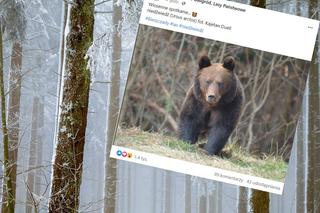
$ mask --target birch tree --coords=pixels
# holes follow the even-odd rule
[[[94,12],[94,0],[74,0],[69,4],[70,10],[68,16],[68,22],[70,31],[67,36],[66,41],[65,67],[64,68],[62,101],[60,113],[56,151],[53,168],[53,176],[51,192],[51,197],[49,205],[49,212],[77,212],[79,205],[79,198],[82,170],[84,143],[85,145],[85,135],[87,120],[89,94],[90,74],[88,67],[88,61],[86,54],[93,40]]]

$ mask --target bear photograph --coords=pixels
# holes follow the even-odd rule
[[[180,115],[179,130],[179,138],[192,144],[196,143],[201,132],[207,130],[208,132],[208,141],[203,148],[211,155],[217,155],[223,148],[227,142],[230,135],[235,127],[239,117],[242,105],[243,93],[241,84],[237,77],[233,72],[235,64],[234,58],[230,56],[226,57],[221,64],[217,63],[211,64],[210,59],[206,56],[202,56],[199,61],[199,68],[193,84],[189,90],[184,101]]]
[[[140,25],[128,76],[126,82],[121,109],[118,119],[118,125],[114,145],[194,163],[283,182],[286,175],[292,147],[295,142],[296,128],[299,124],[300,114],[310,63],[303,60],[240,46],[148,26]]]

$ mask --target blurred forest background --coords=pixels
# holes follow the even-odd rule
[[[137,212],[141,213],[160,212],[228,212],[319,212],[320,194],[319,188],[320,184],[320,172],[319,91],[318,40],[314,56],[316,63],[311,63],[308,79],[302,105],[302,113],[299,119],[297,132],[293,140],[293,152],[291,156],[283,196],[269,194],[236,186],[176,173],[115,160],[108,158],[118,112],[134,47],[142,1],[78,0],[67,1],[59,0],[48,1],[44,0],[0,0],[0,85],[1,109],[0,182],[1,212],[7,213],[18,212]],[[318,1],[312,0],[305,1],[295,0],[245,1],[240,2],[269,9],[311,18],[318,19],[319,6]],[[281,88],[286,86],[284,79],[289,80],[302,87],[298,77],[307,67],[299,62],[278,56],[261,62],[267,70],[271,67],[270,61],[274,63],[273,77],[278,75]],[[234,47],[216,43],[209,54],[213,60],[220,60],[223,54],[231,51]],[[277,133],[284,143],[292,143],[292,124],[283,122],[287,134]],[[237,57],[246,57],[253,69],[258,61],[264,57],[241,53],[244,49],[237,49]],[[175,66],[176,61],[185,61],[195,68],[195,55],[185,58],[175,56],[168,66]],[[194,48],[192,38],[175,34],[172,39],[177,39],[177,46],[183,41]],[[269,125],[280,124],[272,118],[262,118],[259,111],[254,116],[269,121]],[[168,112],[174,116],[176,106],[167,102]],[[274,152],[285,153],[286,146],[281,144]],[[182,76],[187,84],[192,78],[191,68],[189,76]],[[293,88],[291,97],[298,97],[299,90]],[[290,104],[291,110],[298,106],[295,102]],[[180,90],[181,94],[188,85],[182,85]],[[264,75],[258,75],[263,79],[269,79]],[[173,90],[168,86],[168,95]],[[168,130],[172,127],[165,122]],[[292,72],[293,67],[297,67],[296,72]],[[159,119],[163,119],[163,115],[159,115]]]
[[[310,64],[305,61],[220,42],[147,26],[140,26],[129,75],[121,123],[125,128],[138,127],[146,131],[165,132],[176,136],[181,106],[197,72],[198,66],[198,58],[203,54],[207,53],[212,63],[222,63],[224,57],[231,55],[235,58],[236,62],[235,72],[239,78],[244,89],[244,102],[243,109],[239,122],[230,139],[230,143],[236,143],[247,150],[260,155],[279,155],[288,161],[293,142],[297,121],[300,115],[301,105]]]

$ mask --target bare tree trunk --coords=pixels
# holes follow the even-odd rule
[[[223,183],[219,182],[214,183],[216,184],[215,195],[216,195],[215,198],[215,212],[222,212],[223,207],[222,204],[222,197],[223,193],[222,186],[223,188]]]
[[[38,129],[39,133],[38,134],[37,147],[36,152],[37,150],[36,157],[37,161],[36,163],[36,167],[39,169],[36,171],[35,182],[34,191],[36,195],[41,195],[41,190],[42,180],[41,176],[43,175],[41,170],[40,169],[40,168],[42,164],[42,156],[44,139],[43,135],[44,129],[43,130],[44,124],[44,110],[43,97],[42,97],[39,104],[39,122]]]
[[[304,132],[303,134],[304,129],[301,123],[303,121],[301,120],[300,119],[297,130],[297,134],[296,147],[297,145],[296,151],[297,159],[296,157],[297,162],[296,181],[296,211],[297,213],[304,212],[305,202],[305,168],[306,164],[304,163],[305,161],[304,146]]]
[[[301,0],[296,0],[296,14],[297,16],[301,16]]]
[[[250,0],[250,5],[255,6],[255,7],[266,8],[266,0]]]
[[[296,138],[297,136],[296,143],[296,159],[297,163],[296,170],[296,213],[304,212],[305,210],[305,165],[306,167],[305,160],[306,162],[305,153],[304,133],[305,129],[304,126],[308,125],[303,121],[303,120],[302,116],[299,117],[302,118],[298,121],[298,125],[296,131],[297,131]],[[296,0],[296,14],[301,17],[301,4],[300,0]],[[303,103],[303,108],[306,108],[305,104],[306,100],[304,98]],[[300,64],[300,61],[297,62]]]
[[[26,185],[27,188],[26,193],[27,202],[26,203],[26,213],[32,213],[33,208],[34,206],[35,212],[39,212],[37,210],[37,204],[34,198],[34,193],[35,175],[36,163],[36,159],[38,140],[38,134],[39,128],[38,130],[39,123],[38,125],[39,119],[39,99],[38,97],[34,97],[33,102],[32,120],[31,129],[31,139],[30,143],[28,173]]]
[[[16,41],[16,39],[13,43],[11,57],[11,67],[9,83],[9,95],[8,118],[8,130],[9,152],[9,163],[10,177],[12,185],[12,196],[11,198],[14,206],[15,205],[16,183],[17,163],[19,142],[19,127],[20,107],[21,85],[21,76],[22,54],[22,50],[21,41]],[[5,213],[8,212],[7,206],[7,202],[8,196],[6,192],[6,188],[4,186],[3,202],[1,211]]]
[[[114,27],[113,31],[112,54],[112,62],[111,85],[109,98],[108,119],[107,140],[106,153],[107,155],[106,159],[107,165],[106,163],[105,198],[105,212],[111,213],[115,212],[115,208],[116,184],[117,175],[116,166],[116,159],[109,157],[112,144],[115,135],[117,124],[117,120],[119,113],[120,105],[119,107],[120,83],[120,76],[121,54],[121,32],[119,32],[121,26],[122,10],[121,6],[117,4],[117,0],[114,0],[113,9],[113,23]]]
[[[12,48],[11,63],[11,67],[9,89],[10,89],[9,94],[8,118],[9,148],[9,159],[11,166],[11,174],[10,172],[12,183],[13,195],[15,200],[16,186],[17,160],[18,158],[19,136],[19,126],[20,108],[21,86],[21,76],[22,54],[22,47],[20,41],[15,41]]]
[[[12,182],[10,174],[9,155],[9,143],[8,130],[6,120],[6,106],[5,99],[4,82],[3,77],[4,79],[3,64],[3,45],[2,30],[2,26],[0,22],[0,78],[1,100],[1,106],[2,128],[3,141],[4,157],[4,181],[3,192],[2,203],[3,201],[2,208],[2,212],[4,212],[4,207],[7,212],[12,213],[14,212],[14,197],[13,193]]]
[[[191,186],[192,188],[191,176],[189,175],[185,175],[185,211],[183,212],[187,213],[191,213],[191,205],[192,197]]]
[[[172,180],[171,175],[172,174],[171,171],[165,171],[165,202],[164,204],[165,208],[165,212],[171,212],[171,201],[172,197],[171,196],[171,187],[172,189],[171,184]]]
[[[320,129],[319,120],[319,75],[318,64],[316,63],[317,57],[318,47],[316,42],[316,45],[313,56],[309,77],[309,116],[308,114],[309,122],[309,129],[307,149],[308,156],[307,179],[307,193],[306,197],[307,207],[307,212],[318,212],[319,208],[317,205],[319,201],[319,185],[319,171],[316,171],[319,169],[319,165],[317,165],[317,161],[319,161],[319,146],[319,127]],[[317,14],[318,0],[310,0],[309,5],[309,17],[317,18]]]
[[[215,204],[214,206],[214,201],[216,198],[214,195],[214,191],[212,191],[212,187],[210,187],[210,191],[208,195],[208,211],[209,213],[214,212]],[[191,210],[190,211],[191,213]]]
[[[252,190],[251,202],[252,212],[255,213],[269,213],[269,194],[270,193],[257,190]]]
[[[305,153],[304,133],[305,129],[304,126],[308,125],[303,121],[303,119],[301,115],[300,118],[297,129],[297,133],[296,138],[297,136],[296,145],[296,159],[297,163],[296,174],[296,213],[304,212],[305,210],[305,165],[306,167],[305,160],[306,162]],[[296,0],[296,14],[301,17],[301,4],[300,0]],[[304,103],[303,103],[303,108],[305,108],[306,107]],[[305,100],[302,101],[305,102],[307,101]]]
[[[248,211],[248,207],[247,209],[248,203],[248,189],[246,187],[242,187],[240,186],[238,190],[239,190],[238,197],[238,212],[241,213],[247,213]]]
[[[126,193],[127,191],[126,201],[126,205],[127,209],[131,209],[132,190],[132,184],[133,180],[132,175],[132,168],[131,164],[130,164],[126,162],[125,165],[126,165],[125,168],[127,171],[128,177],[127,175],[128,180],[127,182],[127,186]],[[156,186],[157,181],[154,185],[156,188]],[[157,177],[156,174],[155,177]]]
[[[319,121],[320,111],[320,107],[319,102],[320,97],[319,80],[319,64],[314,62],[313,66],[312,64],[311,72],[316,72],[317,74],[317,92],[316,90],[317,97],[316,95],[317,102],[315,102],[314,110],[315,109],[317,114],[316,119],[316,123],[314,124],[315,132],[314,132],[316,140],[314,141],[315,143],[315,148],[313,151],[315,156],[314,169],[315,169],[314,174],[314,186],[313,188],[315,189],[314,194],[314,212],[320,212],[320,189],[319,191],[320,183],[320,155],[319,157],[320,149],[320,131],[319,133],[320,125]],[[318,44],[317,44],[315,49],[315,53],[318,52]],[[317,60],[319,61],[319,57]],[[314,57],[317,58],[317,56]]]
[[[85,134],[87,122],[87,118],[89,97],[90,73],[87,67],[88,63],[86,58],[86,54],[93,40],[94,12],[94,0],[76,0],[71,3],[69,22],[70,31],[67,37],[66,44],[66,50],[65,71],[62,100],[57,143],[55,158],[53,168],[53,176],[51,193],[51,197],[49,205],[49,212],[77,212],[79,205],[79,199],[83,160],[83,153],[85,142]]]
[[[207,190],[207,183],[200,183],[203,185],[204,189],[204,194],[200,196],[199,201],[199,212],[201,212],[206,213],[207,211],[207,204],[208,200],[207,199],[208,195]]]

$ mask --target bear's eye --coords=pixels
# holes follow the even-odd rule
[[[224,83],[219,82],[218,84],[217,82],[219,89],[223,89],[224,85]]]
[[[206,82],[208,85],[212,82],[210,80],[206,80]]]

